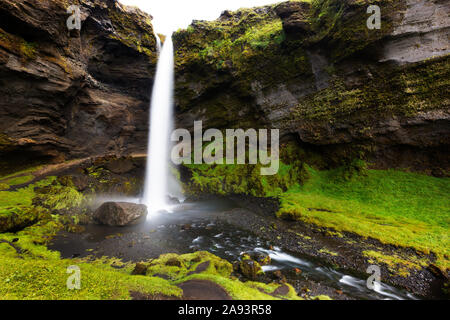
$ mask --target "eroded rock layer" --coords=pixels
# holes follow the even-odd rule
[[[441,175],[449,170],[450,119],[448,90],[449,84],[449,53],[450,3],[440,0],[427,1],[423,0],[378,1],[381,11],[382,25],[380,30],[368,30],[367,25],[367,9],[372,1],[356,1],[320,0],[310,2],[292,1],[271,6],[225,13],[214,22],[196,21],[188,29],[175,34],[177,61],[177,102],[179,126],[191,128],[194,120],[203,120],[205,127],[227,128],[232,127],[254,128],[263,127],[279,128],[285,138],[297,140],[304,148],[319,152],[327,166],[339,164],[343,160],[362,157],[378,168],[401,167]]]
[[[66,22],[70,15],[67,11],[69,1],[13,0],[0,0],[0,7],[0,139],[0,152],[2,160],[49,158],[59,160],[85,156],[111,153],[122,154],[145,150],[147,135],[149,95],[157,59],[155,38],[151,21],[152,17],[134,8],[126,7],[113,0],[81,0],[69,2],[80,6],[82,26],[81,31],[67,29]]]

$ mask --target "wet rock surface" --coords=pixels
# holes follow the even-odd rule
[[[146,206],[138,204],[122,202],[106,202],[98,208],[95,212],[93,216],[94,220],[98,223],[109,226],[117,226],[122,227],[124,226],[138,224],[144,222],[148,214]]]
[[[186,300],[232,300],[228,293],[219,285],[213,282],[205,280],[188,280],[177,286],[183,290],[183,299]]]

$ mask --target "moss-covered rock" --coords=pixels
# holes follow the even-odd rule
[[[259,262],[253,260],[249,254],[244,254],[240,256],[239,268],[240,272],[247,278],[251,280],[256,280],[264,273],[261,266]]]
[[[7,232],[16,232],[21,230],[36,223],[41,220],[46,220],[51,219],[50,213],[46,210],[38,207],[34,208],[28,207],[14,207],[10,208],[0,209],[0,233]]]
[[[280,293],[276,291],[282,285],[274,283],[269,284],[254,282],[241,282],[232,276],[233,268],[230,263],[208,252],[202,251],[184,255],[168,254],[163,255],[158,258],[147,263],[147,276],[160,277],[168,280],[182,287],[184,283],[188,283],[193,280],[208,281],[220,286],[234,299],[260,299],[264,300],[269,299],[299,299],[294,290],[290,285],[285,285],[287,288],[286,292]]]

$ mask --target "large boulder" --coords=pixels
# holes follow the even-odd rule
[[[106,202],[95,211],[94,216],[94,220],[99,223],[110,226],[124,226],[137,224],[145,221],[148,213],[146,205],[130,203],[122,202]]]

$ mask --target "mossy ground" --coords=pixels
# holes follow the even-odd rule
[[[409,257],[403,258],[396,254],[390,255],[384,254],[383,252],[371,250],[367,250],[363,252],[364,256],[369,258],[368,262],[372,264],[376,264],[381,263],[387,265],[389,271],[394,274],[406,277],[410,275],[410,270],[419,270],[427,266],[429,262],[425,259],[419,259],[416,257]]]
[[[450,242],[449,238],[450,206],[448,195],[450,191],[450,178],[438,178],[407,172],[392,170],[367,170],[363,173],[345,177],[341,169],[326,171],[319,171],[309,168],[309,179],[302,185],[297,185],[281,196],[281,210],[277,213],[280,217],[287,216],[320,226],[331,228],[338,231],[346,231],[355,233],[364,237],[369,237],[380,240],[382,243],[414,248],[428,254],[432,252],[437,256],[436,264],[444,271],[450,267]]]
[[[231,264],[227,261],[219,258],[210,253],[204,251],[190,254],[179,255],[173,254],[167,254],[162,256],[158,259],[151,261],[148,265],[147,275],[163,275],[169,278],[173,283],[178,284],[186,281],[195,279],[200,280],[208,280],[218,284],[224,288],[234,300],[257,300],[280,299],[299,299],[293,288],[289,285],[289,293],[285,296],[274,296],[270,295],[281,285],[276,283],[267,284],[256,282],[242,282],[232,276],[233,268]],[[205,263],[209,263],[207,268],[203,271],[199,273],[194,272],[199,265]]]

